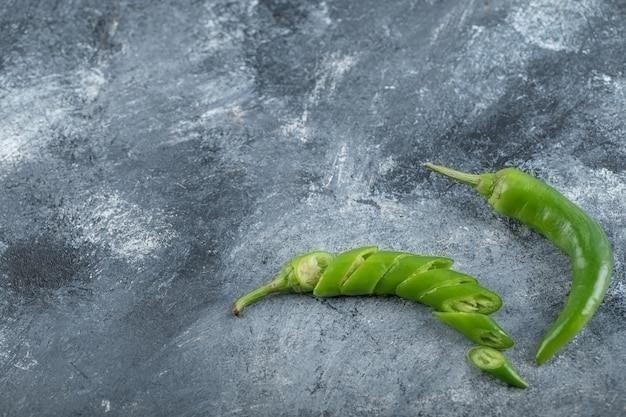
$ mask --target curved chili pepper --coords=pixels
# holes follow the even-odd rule
[[[492,313],[501,307],[502,301],[498,295],[480,285],[474,277],[448,269],[454,263],[451,259],[443,257],[421,256],[408,253],[391,251],[380,251],[374,246],[358,248],[333,256],[327,252],[312,252],[296,257],[285,266],[274,280],[267,284],[238,299],[233,306],[233,313],[238,316],[245,307],[272,293],[279,292],[310,292],[319,297],[330,297],[340,295],[352,295],[393,294],[405,299],[428,305],[441,312],[458,312],[475,313],[479,315]],[[459,320],[439,318],[456,328],[476,342],[478,336],[470,336],[469,326],[477,325],[476,335],[489,333],[496,336],[488,339],[500,348],[506,348],[510,337],[491,320],[482,320],[468,315],[464,323]],[[498,344],[495,340],[498,334],[503,343]]]
[[[233,313],[238,316],[244,308],[272,293],[283,292],[312,293],[319,297],[331,297],[341,295],[394,295],[431,306],[436,310],[435,315],[443,322],[456,329],[473,341],[499,349],[506,349],[514,345],[510,336],[492,319],[486,315],[499,309],[503,303],[498,295],[480,285],[474,277],[449,269],[453,263],[452,259],[443,257],[423,256],[393,251],[379,251],[376,246],[367,246],[340,253],[336,257],[327,252],[310,252],[289,261],[272,281],[236,300],[233,306]]]
[[[448,269],[452,264],[452,260],[444,257],[420,256],[407,253],[390,251],[380,251],[374,246],[367,246],[340,253],[334,257],[326,252],[314,252],[298,256],[288,263],[274,280],[236,301],[233,311],[237,315],[248,305],[274,292],[310,292],[319,297],[331,297],[345,295],[393,294],[405,299],[428,305],[439,311],[453,311],[474,312],[489,314],[499,309],[503,303],[498,295],[480,285],[474,277]]]
[[[537,351],[536,360],[538,364],[544,363],[551,358],[569,342],[587,323],[599,307],[610,284],[613,266],[613,256],[609,241],[601,226],[576,205],[557,191],[540,180],[515,168],[505,168],[494,173],[472,174],[461,172],[442,166],[426,163],[427,168],[471,186],[487,199],[489,204],[500,214],[519,220],[547,238],[570,257],[573,274],[572,287],[564,307],[556,320],[544,336]]]
[[[527,388],[528,384],[513,367],[505,355],[499,351],[489,347],[483,346],[477,346],[469,350],[467,356],[470,362],[478,368],[512,386],[520,388]]]

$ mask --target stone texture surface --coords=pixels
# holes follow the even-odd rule
[[[616,416],[626,414],[626,310],[624,272],[626,233],[626,3],[620,0],[455,1],[301,0],[180,1],[8,0],[0,4],[0,414],[10,416],[47,415],[244,416],[478,416],[493,415]],[[526,391],[507,388],[471,369],[463,357],[470,343],[435,320],[427,309],[393,298],[351,298],[319,300],[309,296],[279,295],[253,307],[239,320],[228,314],[233,299],[270,278],[294,254],[316,248],[336,251],[364,244],[455,257],[457,268],[472,274],[503,295],[505,306],[496,317],[519,342],[509,355],[532,386]],[[587,328],[553,362],[538,368],[532,363],[537,342],[561,307],[570,285],[568,260],[541,237],[493,214],[483,200],[470,190],[428,173],[419,165],[428,160],[478,172],[513,164],[540,176],[584,208],[602,223],[615,247],[617,272],[604,304]]]

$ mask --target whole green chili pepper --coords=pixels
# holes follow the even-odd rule
[[[515,387],[522,388],[527,388],[528,384],[513,367],[505,355],[499,351],[489,347],[483,346],[477,346],[469,350],[467,356],[470,362],[477,367],[485,372],[490,374],[508,384]]]
[[[475,343],[497,349],[507,349],[514,346],[514,342],[510,336],[489,316],[477,313],[457,312],[434,312],[434,315],[440,320],[463,334]]]
[[[581,209],[557,191],[540,180],[515,168],[505,168],[494,173],[472,174],[462,172],[427,162],[426,167],[432,170],[471,186],[487,199],[489,204],[499,213],[519,220],[547,238],[570,257],[573,274],[572,286],[564,307],[554,323],[544,336],[537,351],[536,360],[539,364],[545,363],[567,344],[587,323],[599,307],[610,284],[613,266],[613,257],[611,247],[607,237],[599,224],[591,218]]]

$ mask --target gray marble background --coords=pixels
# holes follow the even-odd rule
[[[189,1],[4,0],[0,12],[0,415],[274,416],[486,416],[490,415],[615,416],[626,414],[626,288],[624,282],[626,231],[626,2],[620,0],[442,1],[317,0]],[[472,369],[463,358],[470,342],[435,320],[428,309],[394,298],[345,298],[326,300],[294,295],[276,296],[251,308],[239,320],[229,314],[233,299],[269,279],[291,256],[310,249],[342,250],[370,242],[384,247],[454,257],[457,268],[472,274],[503,296],[506,305],[495,317],[518,341],[509,355],[532,386],[527,391],[508,388]],[[615,248],[616,272],[604,304],[585,330],[553,362],[538,368],[532,359],[541,336],[562,306],[570,284],[568,260],[541,237],[514,222],[495,216],[478,194],[425,171],[420,164],[428,160],[478,172],[513,164],[540,176],[584,208],[604,226]]]

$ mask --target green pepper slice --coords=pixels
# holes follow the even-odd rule
[[[368,295],[372,294],[378,282],[393,265],[397,258],[407,256],[407,254],[402,252],[388,251],[378,251],[367,258],[355,272],[347,278],[341,288],[341,295]]]
[[[341,286],[350,275],[365,262],[366,258],[378,251],[377,246],[368,246],[358,248],[338,254],[330,265],[325,269],[313,291],[313,294],[318,297],[331,297],[341,295]]]
[[[469,282],[464,284],[445,286],[432,289],[425,293],[415,301],[432,307],[438,311],[450,311],[475,312],[485,314],[490,314],[498,310],[502,304],[501,298],[495,293],[477,284]],[[403,298],[410,299],[414,299],[413,293],[405,292],[409,286],[399,285],[397,295]]]
[[[514,387],[523,388],[527,388],[528,384],[518,373],[504,354],[497,350],[483,346],[477,346],[469,350],[467,356],[471,363],[483,371]]]
[[[452,259],[444,257],[422,256],[409,254],[408,256],[400,258],[396,262],[382,278],[378,283],[374,290],[374,294],[379,295],[395,295],[399,284],[415,273],[437,268],[447,268],[451,267],[454,261]]]
[[[455,329],[466,336],[475,343],[501,350],[510,348],[514,346],[514,341],[490,316],[478,313],[470,312],[434,312],[435,316],[444,323]]]
[[[476,284],[477,280],[475,278],[460,272],[448,269],[434,269],[423,272],[418,272],[405,279],[396,289],[396,295],[399,291],[408,297],[402,296],[402,298],[407,298],[419,302],[423,296],[429,292],[441,287],[458,285],[463,284]]]

